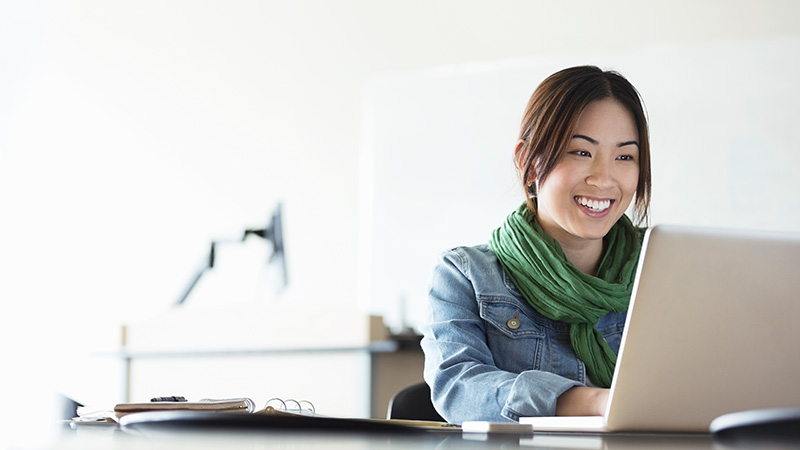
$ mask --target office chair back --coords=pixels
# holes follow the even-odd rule
[[[390,401],[387,414],[387,419],[438,421],[443,422],[445,421],[437,412],[434,408],[431,399],[431,392],[429,386],[423,382],[404,388],[393,396]]]

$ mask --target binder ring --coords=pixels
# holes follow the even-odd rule
[[[302,407],[298,401],[293,399],[286,399],[285,402],[287,403],[292,402],[296,404],[297,406],[297,410],[300,411],[302,410]],[[287,409],[288,411],[288,408]]]
[[[279,398],[272,398],[266,402],[266,407],[269,407],[270,402],[275,401],[276,401],[280,402],[282,406],[282,410],[286,411],[287,409],[286,402],[283,400]]]
[[[299,404],[304,403],[309,405],[309,407],[308,409],[312,412],[310,413],[315,414],[315,409],[314,404],[309,401],[305,400],[301,400],[297,403]]]

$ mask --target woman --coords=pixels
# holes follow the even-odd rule
[[[528,198],[492,235],[488,245],[454,248],[443,255],[432,277],[427,323],[422,327],[426,382],[431,386],[434,406],[451,424],[471,420],[517,420],[522,416],[601,415],[605,409],[644,232],[624,214],[631,204],[638,222],[646,222],[650,196],[650,165],[647,121],[638,91],[621,75],[591,67],[574,67],[555,73],[538,85],[526,108],[515,152],[515,163]]]

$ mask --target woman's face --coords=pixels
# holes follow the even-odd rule
[[[582,245],[592,241],[602,244],[602,239],[628,208],[636,192],[639,172],[639,159],[638,132],[632,115],[622,104],[612,98],[591,102],[585,109],[578,120],[575,131],[561,159],[543,183],[539,184],[537,194],[537,217],[544,230],[563,245]]]

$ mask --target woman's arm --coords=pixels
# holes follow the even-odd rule
[[[494,421],[517,420],[523,416],[551,416],[556,414],[557,399],[565,392],[582,384],[547,371],[531,370],[515,373],[499,369],[486,339],[487,325],[480,315],[479,306],[468,270],[471,263],[473,270],[478,270],[464,253],[448,252],[435,268],[430,290],[427,322],[422,328],[423,334],[422,347],[425,353],[425,379],[431,387],[434,404],[441,415],[451,423],[460,423],[467,420],[483,420]]]
[[[609,389],[588,387],[580,386],[576,386],[569,389],[558,397],[556,408],[556,415],[565,416],[595,416],[604,414],[607,405],[609,394]]]

